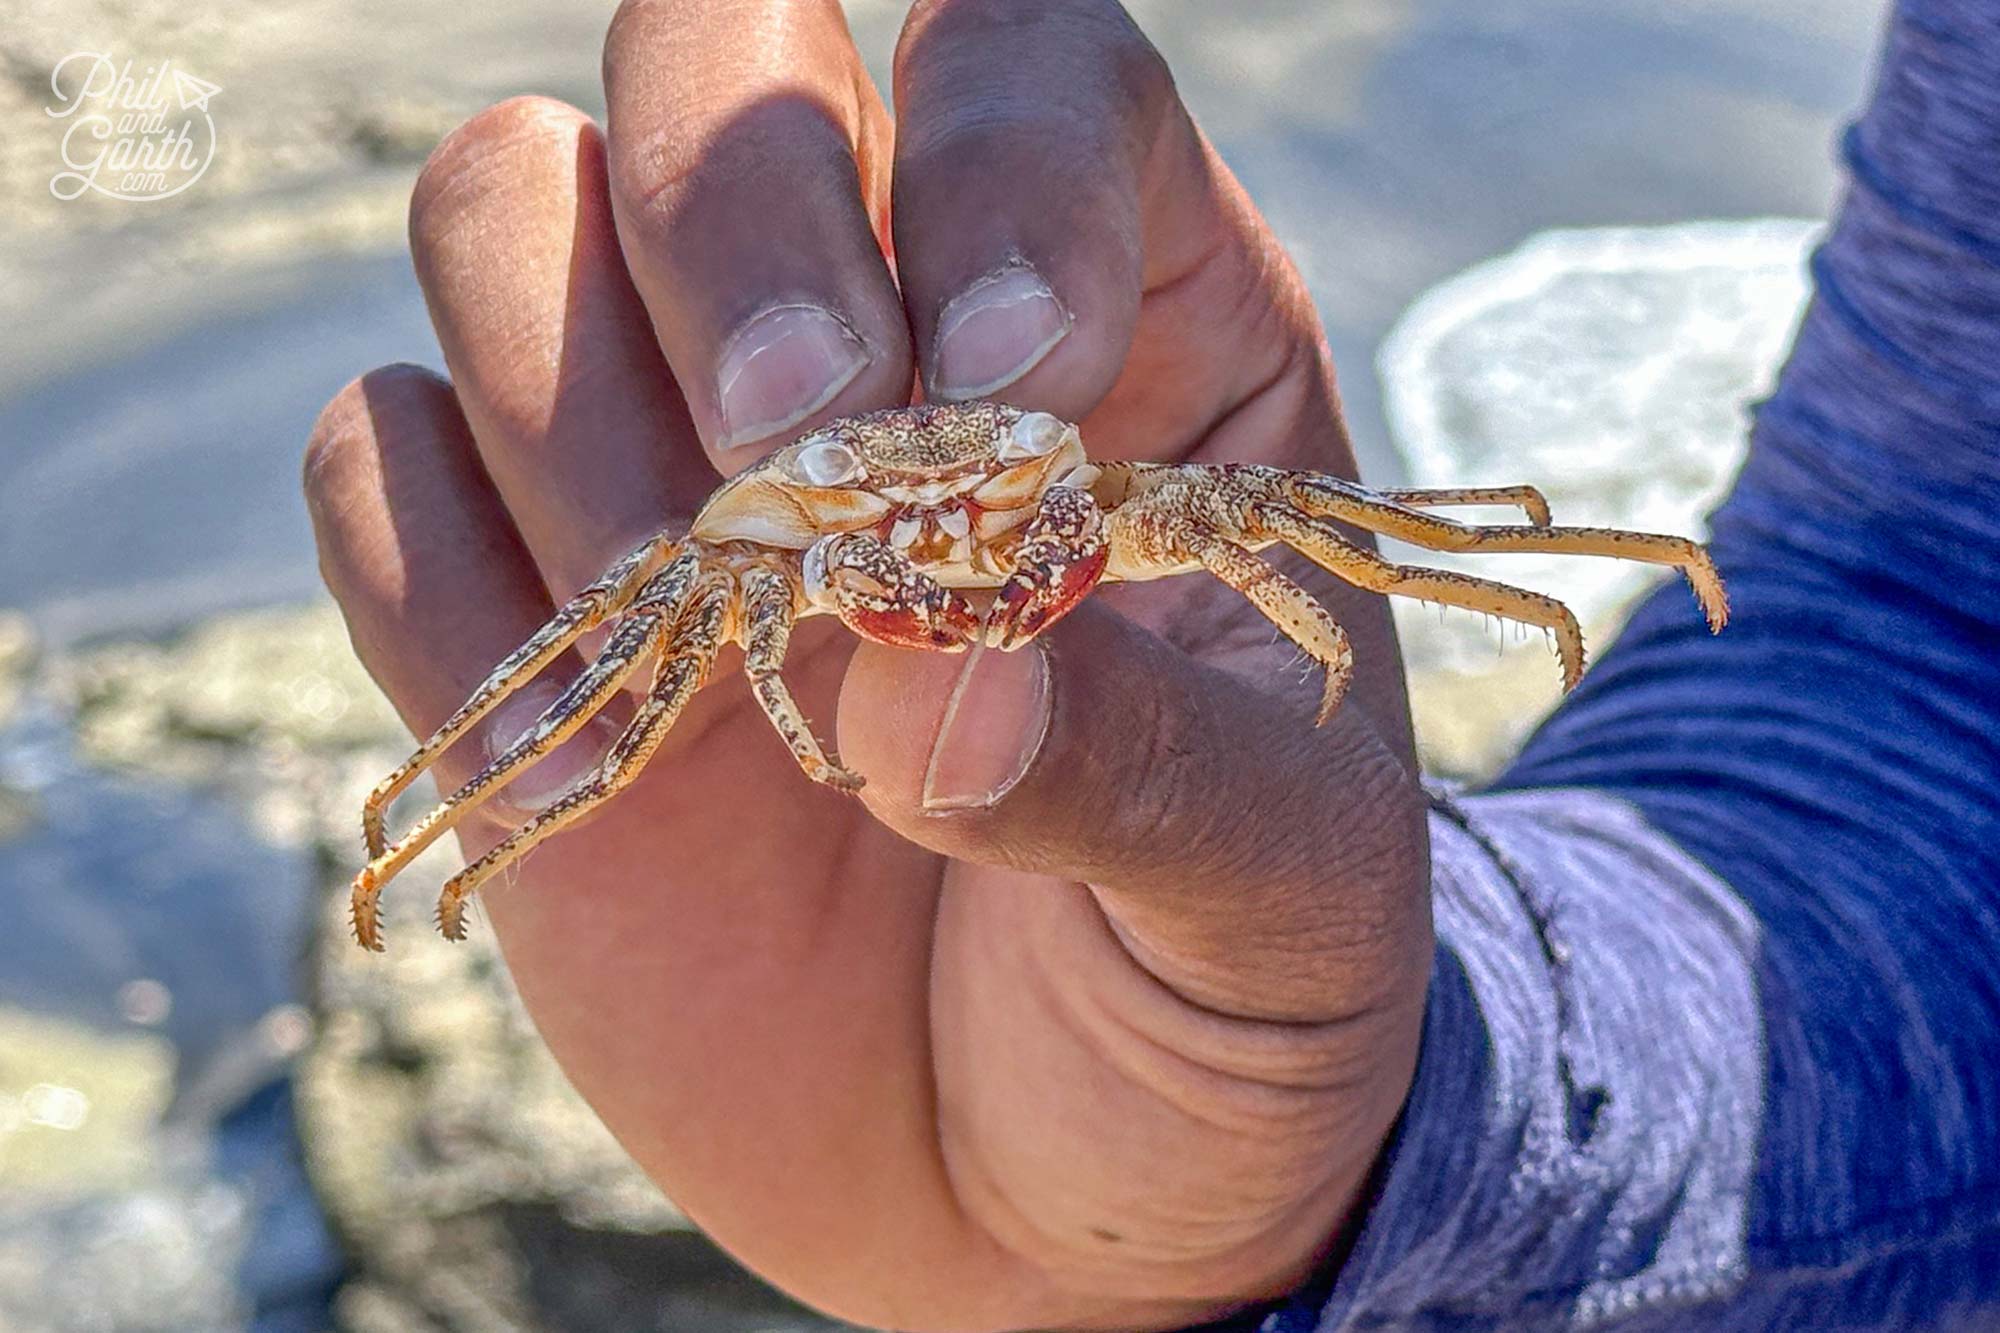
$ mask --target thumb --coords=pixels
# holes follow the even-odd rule
[[[1311,702],[1203,664],[1104,608],[1085,605],[1024,649],[950,656],[862,645],[847,675],[840,707],[841,750],[869,780],[861,795],[876,818],[914,842],[953,858],[1085,882],[1134,959],[1185,999],[1220,1012],[1254,1018],[1322,1022],[1421,1001],[1431,951],[1423,797],[1414,777],[1379,738],[1361,708],[1349,706],[1315,729]]]

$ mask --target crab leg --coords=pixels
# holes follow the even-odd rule
[[[760,706],[810,778],[840,790],[855,791],[863,785],[863,779],[828,759],[781,675],[796,612],[798,593],[795,575],[765,566],[754,566],[742,576],[743,617],[746,623],[744,669]]]
[[[1324,723],[1338,709],[1351,681],[1353,665],[1348,635],[1330,614],[1303,588],[1239,543],[1205,529],[1180,509],[1184,497],[1170,490],[1152,493],[1109,514],[1110,542],[1120,550],[1120,578],[1137,581],[1170,575],[1194,562],[1247,598],[1285,637],[1324,669],[1325,681],[1315,725]]]
[[[389,804],[434,763],[439,754],[585,634],[622,610],[639,594],[646,580],[675,541],[661,533],[640,544],[558,610],[529,640],[499,663],[463,704],[399,767],[380,783],[365,800],[362,819],[365,845],[370,858],[380,858],[387,848],[385,822]]]
[[[682,640],[660,661],[648,694],[629,726],[613,745],[598,770],[556,800],[519,829],[448,880],[440,896],[437,913],[440,930],[449,940],[463,939],[465,902],[485,881],[631,784],[640,774],[688,702],[704,682],[720,647],[720,619],[687,627]]]
[[[570,789],[500,843],[448,880],[439,899],[438,921],[447,938],[462,939],[464,902],[486,880],[635,781],[689,700],[705,684],[724,639],[737,593],[726,573],[712,568],[700,569],[684,593],[690,601],[658,659],[646,699],[593,774]]]
[[[1242,594],[1290,641],[1325,670],[1325,682],[1315,725],[1322,724],[1337,710],[1351,682],[1353,667],[1351,648],[1345,631],[1308,592],[1239,542],[1249,535],[1236,530],[1239,520],[1231,516],[1229,530],[1220,533],[1207,525],[1217,516],[1196,503],[1190,489],[1176,478],[1140,494],[1107,514],[1107,538],[1117,554],[1117,578],[1138,582],[1176,574],[1195,563]],[[1143,479],[1142,465],[1128,465]]]
[[[1537,488],[1529,485],[1514,486],[1424,489],[1388,489],[1372,490],[1373,496],[1397,505],[1413,508],[1426,508],[1438,506],[1487,505],[1521,508],[1532,526],[1546,528],[1551,524],[1551,514],[1547,500]]]
[[[1074,608],[1100,580],[1109,557],[1102,512],[1088,490],[1058,484],[1045,491],[1036,514],[1023,529],[1021,541],[1013,553],[1014,568],[997,593],[986,624],[986,642],[1005,651],[1015,649]]]
[[[1297,472],[1286,477],[1283,488],[1291,502],[1308,515],[1341,520],[1361,528],[1435,550],[1601,555],[1675,567],[1685,575],[1702,607],[1711,630],[1719,632],[1729,617],[1726,593],[1709,555],[1700,545],[1686,538],[1595,527],[1496,525],[1475,525],[1418,511],[1337,479]]]
[[[1565,690],[1575,687],[1584,670],[1584,648],[1580,627],[1567,607],[1552,597],[1456,572],[1399,565],[1347,541],[1329,523],[1268,502],[1253,506],[1252,521],[1261,531],[1256,535],[1274,537],[1336,576],[1364,589],[1484,612],[1542,627],[1553,633],[1563,668]]]
[[[1189,540],[1190,553],[1209,572],[1244,595],[1283,634],[1325,670],[1324,688],[1314,725],[1324,724],[1337,710],[1351,682],[1353,663],[1348,636],[1330,614],[1303,588],[1245,548],[1229,541],[1205,536]]]
[[[557,747],[606,706],[659,643],[665,622],[657,612],[635,616],[618,627],[601,653],[516,742],[479,771],[459,789],[425,814],[406,834],[368,864],[357,876],[352,891],[352,920],[357,939],[368,948],[380,948],[377,902],[382,888],[413,859],[528,766]]]
[[[352,921],[357,938],[367,947],[380,949],[379,916],[376,905],[383,887],[418,855],[530,765],[554,750],[602,710],[658,647],[694,593],[702,571],[700,556],[689,550],[647,580],[630,608],[632,615],[615,630],[600,653],[520,738],[421,818],[397,842],[383,850],[355,878],[352,893]]]

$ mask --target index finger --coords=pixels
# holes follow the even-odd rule
[[[723,4],[681,0],[626,0],[610,27],[604,56],[612,198],[627,263],[705,446],[725,473],[745,467],[788,434],[819,420],[906,401],[914,372],[902,307],[882,249],[887,227],[889,122],[834,0]]]
[[[1268,406],[1258,408],[1253,458],[1347,469],[1347,459],[1326,447],[1339,439],[1315,313],[1288,261],[1181,101],[1166,63],[1117,0],[934,0],[915,9],[897,51],[895,216],[899,273],[927,388],[937,398],[1003,397],[1082,423],[1095,455],[1156,458],[1180,455],[1253,399],[1325,399],[1285,420]]]

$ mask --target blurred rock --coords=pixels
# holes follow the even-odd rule
[[[293,1200],[229,1195],[226,1179],[191,1169],[171,1185],[159,1183],[160,1123],[211,1124],[262,1093],[304,1045],[291,1098],[316,1195],[349,1254],[353,1274],[335,1302],[341,1326],[356,1330],[758,1330],[773,1333],[834,1328],[749,1276],[693,1228],[633,1164],[563,1077],[521,1009],[489,933],[453,947],[431,933],[420,894],[390,898],[395,947],[386,957],[359,951],[345,932],[346,886],[358,853],[358,807],[370,785],[405,753],[409,737],[354,657],[334,608],[320,605],[222,617],[166,641],[105,643],[47,662],[38,679],[40,726],[20,739],[43,788],[66,801],[119,781],[162,802],[225,799],[248,812],[261,844],[307,851],[322,889],[305,965],[308,1010],[278,1002],[205,1057],[173,1079],[175,1047],[151,1032],[100,1038],[107,1023],[176,1029],[204,1002],[191,976],[165,986],[151,971],[106,990],[89,1025],[39,1044],[18,1040],[13,1013],[0,1008],[0,1051],[21,1052],[23,1077],[48,1082],[53,1051],[108,1071],[121,1051],[156,1050],[160,1066],[147,1099],[75,1088],[76,1097],[36,1094],[51,1116],[86,1098],[87,1114],[67,1131],[35,1125],[33,1135],[65,1137],[38,1170],[59,1177],[87,1175],[106,1189],[24,1215],[13,1233],[0,1214],[0,1303],[14,1270],[24,1308],[48,1303],[55,1241],[113,1257],[124,1234],[147,1236],[164,1262],[232,1197],[240,1231],[264,1232]],[[232,1244],[246,1267],[280,1268],[291,1285],[313,1278],[307,1219],[291,1218],[289,1248]],[[231,1319],[106,1313],[92,1328],[233,1327]],[[0,1060],[0,1185],[19,1183],[28,1171],[6,1131],[10,1064]],[[443,878],[454,854],[440,848],[414,867],[413,877]],[[205,906],[212,932],[241,895],[217,884],[222,900]],[[151,1273],[177,1299],[208,1299]],[[72,1149],[96,1130],[107,1136],[86,1154]],[[81,884],[58,895],[75,903],[92,897]],[[126,776],[96,778],[79,759]]]
[[[401,724],[353,656],[338,612],[325,604],[222,617],[165,642],[112,644],[82,651],[62,674],[78,711],[78,739],[86,757],[112,767],[144,770],[179,779],[210,774],[239,747],[340,752],[401,737]]]
[[[404,727],[351,652],[340,616],[329,603],[224,616],[163,642],[117,642],[85,649],[51,669],[51,689],[74,709],[76,744],[82,757],[106,768],[225,790],[240,802],[260,836],[275,845],[306,846],[315,841],[329,793],[352,763],[372,765],[404,744]]]
[[[173,1092],[175,1053],[169,1042],[155,1034],[108,1031],[73,1020],[0,1006],[0,1327],[12,1333],[141,1333],[239,1328],[243,1305],[232,1276],[244,1237],[244,1202],[240,1193],[207,1172],[203,1152],[191,1136],[163,1143],[156,1131]]]
[[[567,1082],[521,1008],[489,931],[475,928],[465,944],[449,944],[432,932],[421,894],[392,895],[386,900],[391,949],[369,955],[352,943],[346,921],[349,809],[342,809],[338,847],[326,856],[328,894],[316,956],[318,1040],[300,1072],[299,1105],[311,1172],[320,1196],[355,1258],[358,1272],[338,1297],[339,1322],[356,1333],[404,1333],[408,1330],[543,1329],[577,1333],[647,1330],[784,1331],[835,1328],[750,1277],[706,1241],[639,1170]],[[410,878],[427,882],[448,872],[451,856],[436,852],[416,862]],[[356,809],[368,783],[359,780],[350,793]]]
[[[0,729],[4,729],[19,711],[28,679],[38,654],[37,638],[28,619],[19,613],[0,610]],[[0,773],[0,844],[21,835],[35,819],[37,807],[31,793],[7,781],[4,773]]]
[[[14,894],[0,956],[0,1329],[93,1333],[256,1328],[259,1333],[308,1333],[322,1327],[340,1259],[304,1179],[286,1079],[308,1023],[294,998],[309,879],[298,838],[246,827],[239,796],[272,792],[304,804],[313,765],[284,709],[266,706],[258,726],[236,726],[214,687],[245,696],[240,639],[223,626],[167,644],[105,645],[78,658],[54,649],[21,683],[20,706],[0,729],[0,791],[20,795],[31,815],[0,840],[0,881]],[[76,734],[85,699],[122,721],[95,755],[84,754]],[[299,662],[266,647],[274,681],[300,682]],[[326,713],[299,687],[294,712]]]
[[[21,1194],[62,1195],[127,1186],[144,1179],[148,1161],[145,1142],[172,1093],[174,1054],[170,1044],[152,1033],[106,1031],[68,1019],[0,1006],[0,1190],[18,1198]]]
[[[156,1169],[145,1186],[108,1195],[92,1195],[35,1210],[0,1209],[0,1327],[18,1333],[230,1333],[247,1327],[251,1311],[234,1277],[247,1237],[248,1210],[242,1193],[193,1169]]]
[[[345,111],[347,141],[371,162],[390,164],[421,164],[442,139],[465,116],[459,108],[400,97],[391,97]]]
[[[1809,290],[1803,265],[1819,226],[1802,220],[1766,220],[1547,232],[1434,288],[1414,303],[1385,340],[1377,361],[1389,422],[1416,486],[1535,484],[1548,496],[1557,523],[1609,525],[1703,537],[1706,511],[1725,494],[1744,453],[1750,403],[1768,391]],[[1558,665],[1532,642],[1544,636],[1508,626],[1501,651],[1488,619],[1399,600],[1395,603],[1423,757],[1432,771],[1470,781],[1493,775],[1560,697]],[[1388,543],[1395,557],[1515,583],[1558,596],[1577,613],[1593,651],[1609,643],[1632,604],[1664,577],[1656,567],[1583,557],[1439,554]],[[1506,514],[1465,510],[1467,517],[1507,522]]]

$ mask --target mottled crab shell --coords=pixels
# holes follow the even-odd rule
[[[992,520],[981,525],[980,540],[1023,523],[1046,488],[1086,462],[1078,429],[1051,415],[991,402],[909,406],[841,420],[802,438],[725,483],[698,513],[688,535],[708,542],[742,541],[779,549],[802,550],[832,533],[861,531],[891,523],[899,512],[961,502]]]

